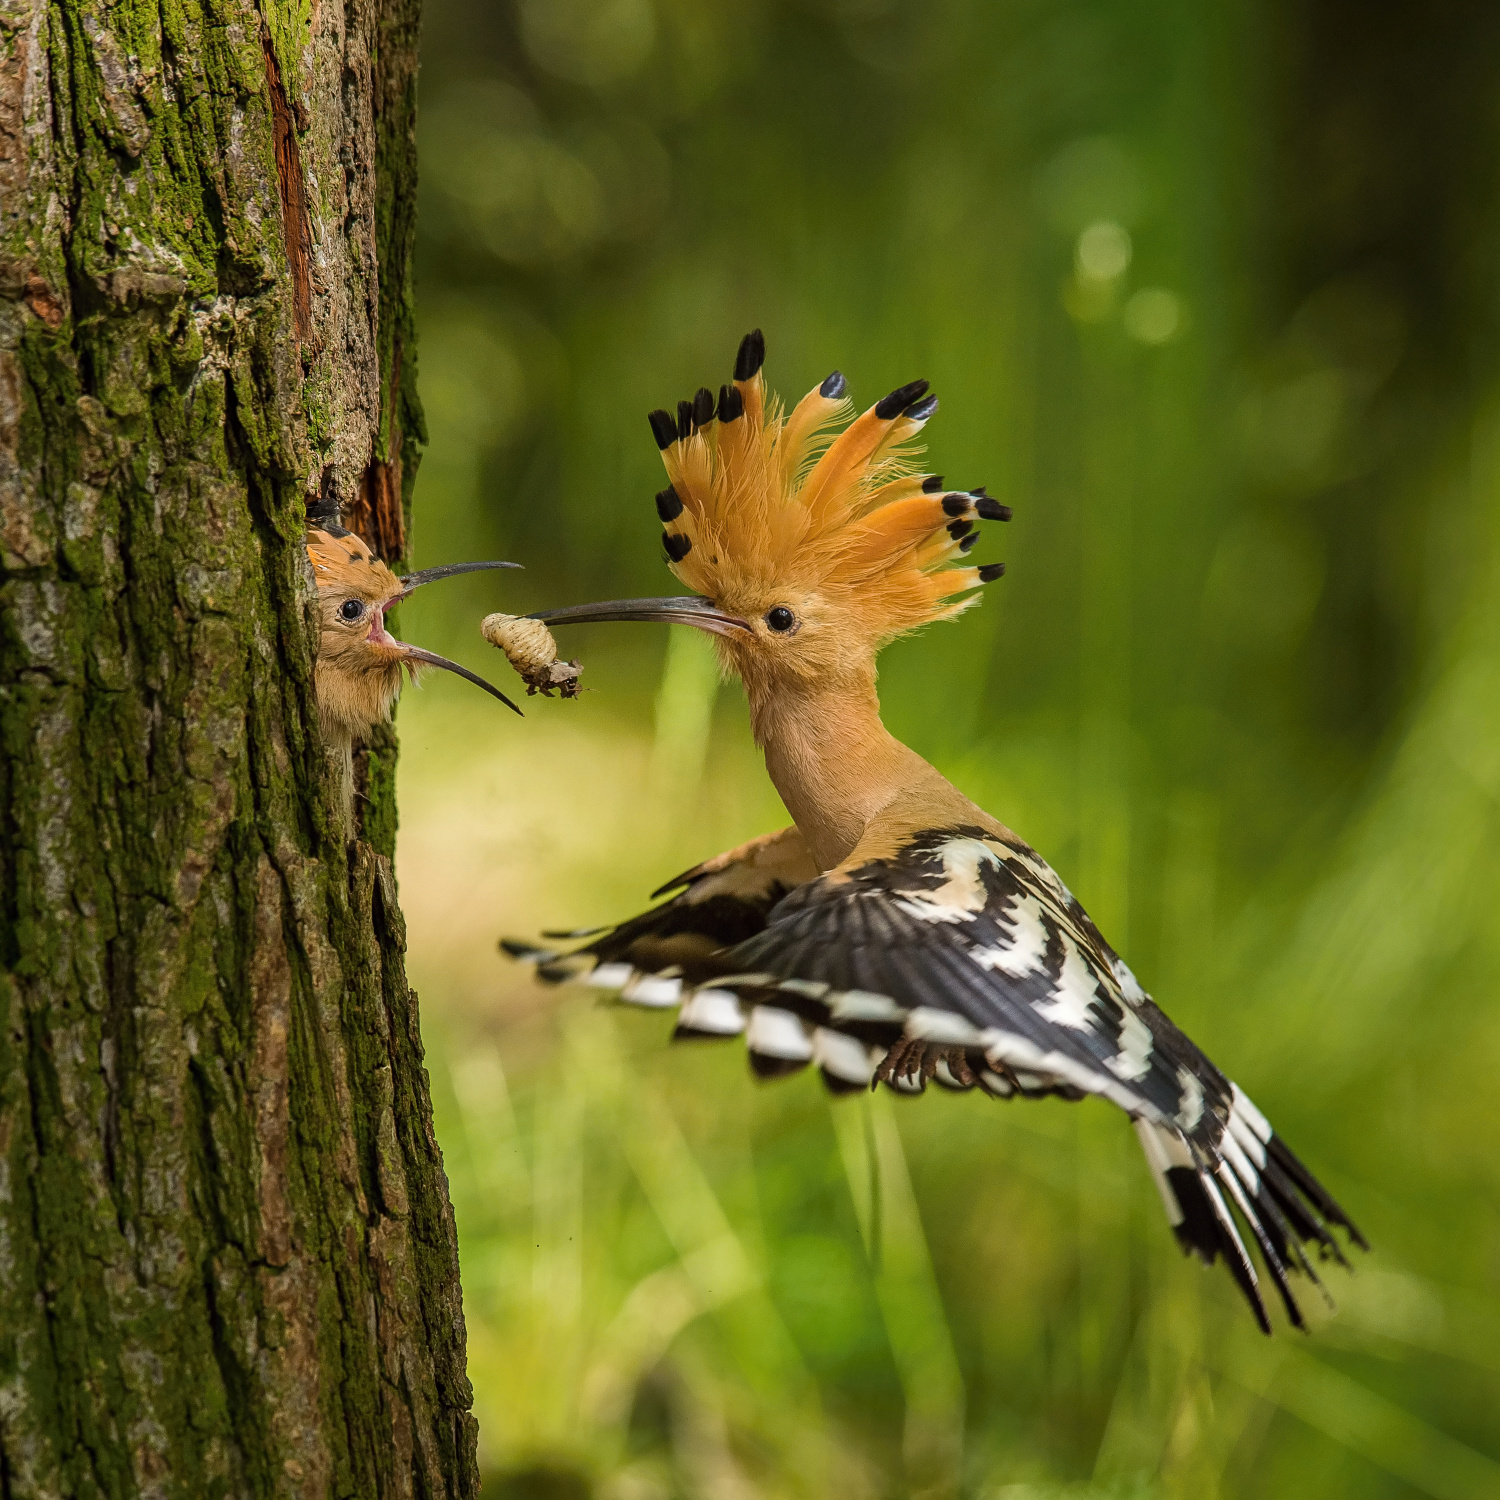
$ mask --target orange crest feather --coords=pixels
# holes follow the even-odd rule
[[[939,477],[916,473],[912,442],[938,407],[924,380],[897,389],[832,436],[829,427],[853,411],[838,371],[808,393],[788,415],[762,379],[764,345],[758,330],[741,343],[733,385],[721,387],[717,404],[707,388],[679,406],[675,420],[667,411],[652,412],[651,421],[671,484],[657,497],[670,567],[684,585],[717,601],[747,588],[802,589],[823,594],[882,641],[960,612],[978,598],[971,591],[999,574],[1003,565],[948,567],[974,544],[974,519],[1009,519],[1010,510],[983,492],[944,491]]]

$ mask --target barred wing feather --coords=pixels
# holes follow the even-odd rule
[[[1344,1261],[1330,1226],[1340,1226],[1362,1247],[1360,1232],[1247,1099],[1148,997],[1050,867],[1015,836],[978,825],[911,832],[885,857],[865,858],[859,848],[841,868],[820,876],[795,828],[751,842],[669,882],[672,899],[569,953],[506,944],[548,979],[580,978],[634,1003],[678,1008],[677,1037],[745,1036],[753,1068],[766,1077],[816,1064],[834,1091],[857,1090],[879,1081],[902,1093],[920,1093],[927,1081],[1002,1096],[1104,1096],[1131,1116],[1179,1243],[1210,1264],[1222,1255],[1264,1330],[1270,1331],[1258,1279],[1239,1226],[1247,1226],[1294,1325],[1304,1321],[1286,1277],[1296,1269],[1318,1281],[1306,1249]]]

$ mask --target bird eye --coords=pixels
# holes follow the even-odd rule
[[[342,618],[347,621],[353,621],[358,619],[363,615],[365,607],[361,601],[354,599],[349,599],[342,604],[339,611]]]
[[[785,633],[790,631],[796,623],[796,618],[792,610],[784,606],[775,606],[764,617],[767,624],[771,630],[780,633]]]

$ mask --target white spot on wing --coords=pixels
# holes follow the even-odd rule
[[[983,1031],[981,1039],[988,1059],[994,1068],[1007,1067],[1016,1073],[1025,1072],[1046,1075],[1054,1080],[1069,1084],[1085,1093],[1098,1095],[1108,1099],[1132,1115],[1155,1121],[1161,1120],[1160,1112],[1136,1091],[1076,1058],[1057,1050],[1044,1051],[1028,1040],[996,1028]]]
[[[746,971],[737,974],[716,976],[715,984],[721,987],[737,985],[749,988],[773,986],[778,983],[774,976],[763,972]]]
[[[1133,973],[1123,961],[1116,957],[1112,965],[1114,977],[1126,1002],[1133,1007],[1140,1006],[1148,997]]]
[[[905,1018],[906,1010],[887,996],[863,990],[848,990],[833,994],[830,998],[830,1015],[832,1019],[844,1021],[899,1021]]]
[[[1035,896],[1028,895],[1013,902],[1003,914],[1003,920],[1011,922],[1013,929],[1010,941],[987,948],[976,948],[971,955],[976,964],[988,970],[998,970],[1017,978],[1043,968],[1048,944],[1048,931],[1044,922],[1041,904]]]
[[[721,989],[703,989],[694,993],[685,1001],[679,1014],[678,1024],[681,1028],[717,1036],[734,1036],[745,1030],[746,1022],[738,997]]]
[[[842,1033],[819,1027],[813,1033],[813,1056],[819,1066],[834,1077],[846,1082],[868,1085],[873,1075],[873,1065],[868,1048],[854,1038]]]
[[[1121,1012],[1121,1027],[1116,1056],[1107,1060],[1107,1065],[1116,1076],[1127,1081],[1142,1078],[1149,1070],[1155,1044],[1149,1027],[1136,1011],[1124,1007]]]
[[[783,991],[813,999],[820,999],[827,994],[830,987],[826,982],[806,980],[795,978],[787,978],[779,981],[777,987]]]
[[[1259,1176],[1231,1132],[1225,1134],[1221,1140],[1220,1147],[1225,1159],[1253,1197],[1259,1192]]]
[[[813,1057],[813,1047],[805,1026],[795,1014],[782,1009],[760,1005],[752,1009],[746,1040],[749,1050],[783,1061],[807,1061]]]
[[[635,970],[630,964],[621,962],[599,964],[587,975],[583,982],[591,987],[609,990],[621,990],[630,979]]]
[[[1166,1175],[1170,1167],[1192,1166],[1191,1157],[1180,1137],[1138,1117],[1132,1122],[1139,1138],[1170,1223],[1175,1227],[1183,1222],[1185,1214]]]
[[[1259,1169],[1263,1169],[1266,1163],[1267,1154],[1264,1146],[1239,1115],[1236,1108],[1232,1106],[1228,1123],[1230,1133],[1246,1156]]]
[[[980,872],[983,865],[998,867],[1001,862],[999,854],[988,844],[973,838],[957,838],[946,841],[939,849],[945,877],[944,883],[931,891],[904,892],[897,898],[896,905],[910,915],[924,921],[936,923],[953,923],[966,921],[986,906],[988,897]]]
[[[1047,999],[1036,1007],[1038,1014],[1048,1021],[1082,1031],[1091,1030],[1094,1022],[1089,1008],[1098,991],[1098,979],[1081,956],[1071,936],[1062,934],[1063,963],[1057,980]],[[1131,1073],[1120,1073],[1122,1077],[1139,1076]]]
[[[1225,1203],[1214,1178],[1206,1175],[1200,1175],[1200,1182],[1221,1226],[1237,1250],[1244,1274],[1250,1285],[1258,1288],[1259,1280],[1237,1226]],[[1224,1169],[1227,1181],[1232,1190],[1236,1187],[1231,1173]],[[1247,1207],[1246,1216],[1251,1217]]]
[[[1174,1118],[1176,1123],[1182,1130],[1190,1132],[1197,1127],[1203,1117],[1204,1094],[1201,1082],[1186,1066],[1178,1068],[1177,1079],[1181,1093],[1182,1102]]]
[[[1231,1084],[1233,1107],[1234,1113],[1240,1117],[1261,1142],[1269,1142],[1273,1133],[1272,1128],[1265,1117],[1236,1084]]]
[[[1026,876],[1049,893],[1064,910],[1074,904],[1073,896],[1055,872],[1036,854],[1028,849],[1011,848],[1009,859],[1022,866]]]
[[[1246,1219],[1253,1225],[1259,1224],[1260,1220],[1247,1198],[1238,1178],[1227,1161],[1220,1165],[1217,1174],[1218,1179],[1223,1182]],[[1213,1179],[1204,1179],[1205,1186],[1211,1185]],[[1242,1239],[1239,1247],[1244,1250]],[[1246,1259],[1248,1263],[1248,1253]]]
[[[919,1007],[909,1013],[904,1028],[906,1036],[943,1045],[972,1045],[979,1041],[979,1030],[962,1017],[952,1012],[929,1007]]]
[[[628,1003],[651,1008],[666,1008],[678,1003],[682,994],[681,979],[638,973],[621,988],[621,999]]]

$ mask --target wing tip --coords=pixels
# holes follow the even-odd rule
[[[780,1057],[751,1048],[747,1048],[747,1056],[751,1070],[760,1081],[771,1081],[790,1076],[806,1067],[811,1059]]]
[[[498,949],[507,956],[519,962],[541,965],[559,958],[557,951],[526,940],[503,937],[498,942]]]

